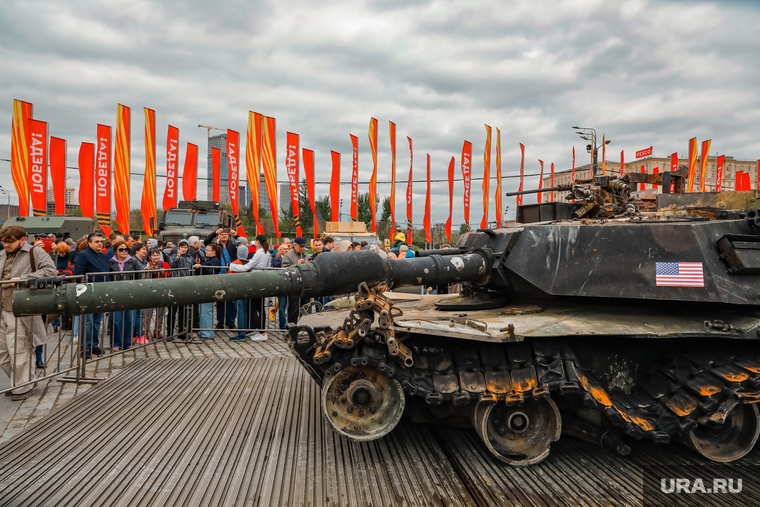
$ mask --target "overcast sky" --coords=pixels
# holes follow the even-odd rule
[[[757,2],[639,1],[434,1],[264,2],[242,1],[0,1],[0,112],[8,127],[0,130],[0,158],[10,159],[12,100],[19,99],[34,103],[34,117],[49,122],[51,135],[68,139],[68,166],[76,166],[80,142],[93,142],[97,122],[115,126],[117,102],[132,107],[132,171],[139,174],[145,170],[143,106],[156,109],[158,204],[165,188],[167,124],[179,127],[183,166],[186,141],[200,145],[199,176],[206,176],[206,132],[199,124],[245,131],[249,109],[277,118],[278,179],[285,180],[285,132],[300,133],[302,147],[314,149],[317,181],[330,180],[330,149],[343,153],[342,182],[350,181],[350,134],[358,135],[360,180],[368,182],[372,168],[367,129],[372,116],[379,120],[378,181],[390,181],[389,119],[397,124],[397,222],[405,222],[405,186],[410,165],[406,135],[414,142],[414,179],[425,178],[425,153],[431,154],[431,178],[446,179],[449,158],[456,157],[456,177],[461,179],[460,156],[464,139],[473,142],[473,177],[483,176],[484,124],[493,126],[491,175],[495,176],[495,128],[501,128],[503,177],[519,174],[519,142],[526,144],[525,173],[538,173],[538,158],[568,170],[575,145],[579,165],[588,161],[584,145],[570,126],[593,127],[611,139],[607,159],[619,160],[620,149],[631,162],[635,151],[654,145],[654,155],[685,154],[691,137],[712,140],[711,152],[747,159],[760,159],[760,30],[760,9]],[[432,221],[444,222],[448,215],[448,183],[432,185]],[[471,224],[479,224],[483,213],[481,181],[472,182]],[[414,223],[421,225],[426,186],[414,185]],[[455,183],[454,224],[463,222],[463,183]],[[9,162],[0,162],[0,186],[13,190]],[[143,177],[133,175],[131,207],[139,207]],[[491,181],[489,218],[493,221],[495,180]],[[517,188],[517,179],[503,179],[504,192]],[[78,187],[78,171],[69,169],[69,185]],[[381,198],[390,193],[390,185],[377,185]],[[538,176],[526,179],[526,189],[537,186]],[[348,200],[351,187],[343,184],[340,194]],[[514,217],[514,198],[503,198]],[[317,194],[327,194],[328,186],[319,184]],[[205,181],[198,188],[205,196]]]

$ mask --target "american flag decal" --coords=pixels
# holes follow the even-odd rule
[[[656,265],[656,286],[689,287],[704,287],[703,263],[699,262],[666,262],[662,263],[658,262]]]

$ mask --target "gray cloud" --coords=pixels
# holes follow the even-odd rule
[[[518,142],[526,145],[526,173],[538,172],[538,157],[559,170],[569,168],[574,145],[579,166],[587,159],[584,144],[570,129],[571,125],[593,126],[613,140],[607,156],[616,161],[622,148],[630,162],[635,150],[654,144],[656,154],[685,153],[689,137],[713,138],[712,150],[747,159],[760,158],[758,70],[760,8],[753,2],[611,2],[580,0],[545,2],[384,2],[196,2],[139,0],[108,5],[94,1],[10,1],[0,3],[1,114],[10,126],[12,98],[34,102],[35,117],[50,122],[50,134],[68,139],[68,165],[75,166],[80,142],[94,140],[96,123],[115,124],[117,102],[133,107],[132,166],[134,173],[144,169],[143,105],[157,110],[158,174],[165,174],[165,138],[168,123],[179,127],[183,160],[185,142],[197,143],[205,154],[206,132],[198,123],[245,132],[248,109],[277,117],[279,177],[284,180],[285,131],[299,132],[302,146],[315,150],[317,180],[330,178],[329,150],[343,153],[343,181],[350,179],[350,133],[359,136],[361,181],[369,180],[372,164],[367,135],[370,116],[379,119],[378,180],[390,180],[389,119],[397,123],[397,218],[404,221],[404,195],[409,163],[406,135],[414,139],[416,180],[425,177],[425,153],[430,153],[432,178],[445,179],[450,156],[456,156],[456,177],[461,177],[459,161],[463,139],[473,142],[473,176],[483,175],[484,122],[501,129],[503,175],[516,175],[520,163]],[[433,221],[444,221],[448,213],[448,184],[436,183],[431,188]],[[482,213],[481,182],[472,184],[471,223],[479,223]],[[425,185],[414,186],[415,222],[421,224]],[[461,181],[455,184],[454,224],[463,221]],[[10,128],[0,131],[0,158],[10,158]],[[132,207],[139,207],[141,180],[132,177]],[[12,189],[9,170],[0,171],[0,185]],[[504,179],[504,191],[516,188],[517,180]],[[201,157],[199,175],[206,175],[205,157]],[[380,196],[390,194],[388,185],[379,185]],[[489,217],[494,217],[492,180]],[[503,199],[514,215],[514,199]],[[491,175],[495,176],[495,155],[492,151]],[[537,184],[535,176],[526,182],[526,188]],[[164,181],[159,179],[159,203]]]

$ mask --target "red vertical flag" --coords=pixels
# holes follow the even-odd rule
[[[156,141],[155,118],[155,111],[144,107],[145,121],[145,142],[146,162],[143,189],[141,200],[141,212],[143,219],[143,229],[148,236],[153,237],[156,220]],[[151,217],[154,222],[154,227],[151,227],[150,222]]]
[[[700,169],[700,192],[705,192],[706,186],[705,187],[706,173],[706,169],[710,146],[711,144],[711,140],[707,140],[702,142],[702,149]]]
[[[15,99],[13,104],[12,135],[11,168],[13,182],[16,189],[19,200],[19,216],[24,217],[29,216],[29,187],[28,183],[29,171],[29,139],[28,121],[32,118],[33,106],[31,103],[25,102]]]
[[[292,213],[296,230],[296,237],[302,237],[302,230],[300,220],[299,189],[299,135],[287,131],[286,138],[287,143],[286,162],[286,169],[290,186]]]
[[[303,158],[304,172],[307,185],[307,193],[313,217],[314,239],[318,238],[319,230],[317,215],[315,204],[316,197],[315,190],[314,165],[314,157],[313,150],[303,149]]]
[[[281,236],[278,226],[278,212],[276,157],[276,122],[275,118],[267,117],[262,117],[262,166],[265,178],[265,183],[276,236],[278,240]]]
[[[621,177],[624,173],[624,152],[625,151],[621,150],[620,172]]]
[[[496,156],[496,175],[497,181],[495,197],[496,217],[496,226],[500,229],[502,226],[502,202],[501,193],[502,189],[501,180],[501,159],[500,136],[500,131],[497,127]]]
[[[46,216],[47,200],[48,162],[48,124],[39,120],[29,119],[27,124],[29,133],[29,167],[30,169],[28,182],[30,190],[32,211],[34,216]]]
[[[340,220],[339,216],[340,212],[340,160],[341,156],[339,152],[331,151],[332,171],[332,176],[330,184],[331,217],[331,221],[336,222]]]
[[[539,159],[540,167],[540,173],[539,184],[538,188],[539,190],[543,188],[542,186],[543,182],[543,173],[544,165],[543,161]],[[537,195],[538,204],[542,202],[542,194],[540,191]]]
[[[220,201],[221,162],[221,152],[219,148],[211,147],[212,155],[212,200],[216,202]]]
[[[390,140],[392,160],[391,169],[391,178],[390,201],[391,222],[389,228],[390,241],[393,243],[395,231],[395,185],[396,163],[396,127],[395,123],[389,121]]]
[[[576,159],[575,152],[575,148],[573,147],[572,167],[571,178],[571,184],[575,184],[575,167]]]
[[[198,146],[188,142],[187,144],[185,161],[182,180],[183,182],[183,196],[185,200],[196,200],[197,188],[197,170]]]
[[[743,175],[743,171],[736,171],[735,178],[735,191],[740,191],[744,190],[743,186],[744,182]]]
[[[464,141],[461,158],[461,167],[464,183],[464,215],[466,227],[466,232],[469,232],[469,222],[470,200],[471,165],[472,153],[472,144],[468,141]]]
[[[455,159],[456,158],[452,157],[449,166],[448,170],[449,188],[449,201],[450,205],[449,214],[446,224],[445,228],[447,240],[450,244],[451,240],[451,232],[453,209],[453,200],[454,178],[454,173]]]
[[[227,131],[227,143],[226,147],[227,151],[228,175],[228,186],[232,211],[234,217],[236,232],[238,236],[246,236],[239,218],[239,157],[240,153],[239,132],[229,129]]]
[[[377,205],[376,200],[377,163],[377,131],[378,123],[375,118],[371,118],[369,126],[369,139],[371,152],[373,159],[373,171],[369,185],[369,200],[371,211],[372,222],[371,227],[372,233],[376,232],[375,218]]]
[[[66,140],[55,137],[50,137],[50,167],[51,179],[53,190],[53,198],[55,205],[55,215],[65,215],[66,195],[65,189],[66,181]]]
[[[751,190],[751,185],[750,176],[749,172],[744,172],[742,176],[743,176],[743,190]]]
[[[167,138],[166,158],[167,174],[166,185],[163,197],[162,206],[165,211],[171,208],[176,208],[177,204],[178,180],[178,166],[179,144],[179,130],[175,127],[169,125],[168,129]]]
[[[521,156],[520,173],[519,186],[518,191],[523,191],[524,169],[524,157],[525,149],[524,144],[520,143]],[[522,205],[523,201],[523,195],[516,195],[516,205]]]
[[[640,183],[640,187],[639,190],[641,191],[645,190],[645,183]],[[642,166],[641,169],[641,173],[646,173],[645,166]]]
[[[97,129],[96,175],[95,182],[95,188],[96,192],[95,197],[96,205],[95,209],[97,222],[103,232],[106,236],[110,235],[111,229],[110,230],[111,197],[110,193],[111,183],[111,148],[112,140],[111,127],[98,124]]]
[[[487,132],[486,143],[484,153],[484,175],[482,187],[483,193],[483,208],[484,212],[480,227],[483,229],[487,228],[488,220],[489,194],[490,172],[491,144],[491,127],[485,124],[486,132]]]
[[[602,167],[603,175],[606,175],[606,138],[603,134],[603,141],[602,145],[603,155]]]
[[[129,212],[130,196],[130,180],[131,124],[131,109],[118,103],[117,110],[117,119],[116,138],[114,156],[114,198],[117,215],[116,219],[118,231],[123,234],[129,234],[130,218]]]
[[[697,155],[697,139],[696,137],[689,140],[689,163],[688,186],[688,192],[694,192],[694,183],[696,171]]]
[[[80,178],[80,184],[78,200],[83,216],[94,219],[94,180],[95,174],[94,170],[95,150],[95,145],[91,143],[85,143],[83,142],[80,147],[78,159],[78,166]]]
[[[425,231],[426,238],[426,242],[431,243],[432,241],[431,237],[430,222],[430,157],[427,153],[427,183],[426,196],[425,209],[423,219],[423,224]]]
[[[249,110],[249,120],[246,138],[246,174],[252,199],[251,204],[252,212],[256,225],[256,233],[259,234],[263,233],[263,228],[259,221],[259,214],[260,202],[259,198],[260,192],[261,160],[262,126],[262,115]]]
[[[409,143],[410,157],[410,170],[408,179],[408,183],[406,195],[407,207],[407,243],[412,244],[412,233],[413,229],[412,224],[412,183],[413,161],[413,156],[412,141],[410,137],[407,137]]]
[[[670,170],[673,171],[677,171],[679,167],[678,158],[677,152],[671,155],[671,166]],[[670,190],[672,194],[675,190],[675,184],[671,182],[671,188]]]
[[[554,187],[554,165],[552,162],[550,168],[551,174],[551,176],[550,180],[551,184],[551,187]],[[552,189],[551,194],[551,202],[554,202],[554,192]]]
[[[723,172],[725,156],[722,155],[717,158],[716,188],[715,192],[720,192],[721,190]]]
[[[356,136],[350,135],[352,146],[352,169],[351,192],[351,205],[350,212],[352,221],[357,221],[357,210],[358,188],[358,139]]]

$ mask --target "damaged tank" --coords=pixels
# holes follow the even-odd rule
[[[718,194],[693,203],[687,195],[679,209],[679,194],[662,194],[669,212],[643,212],[630,202],[630,178],[595,179],[569,188],[567,202],[532,205],[517,212],[519,221],[495,230],[480,230],[463,235],[453,249],[418,252],[416,259],[390,260],[367,251],[320,255],[313,263],[235,276],[212,276],[57,286],[54,280],[37,281],[30,289],[14,293],[13,308],[17,315],[60,312],[74,314],[132,309],[150,305],[175,305],[281,295],[308,297],[345,294],[313,314],[314,303],[304,307],[298,324],[289,330],[293,352],[321,387],[323,415],[338,433],[354,440],[375,440],[391,431],[405,413],[415,421],[474,427],[487,449],[499,460],[517,467],[541,462],[562,434],[578,437],[622,455],[631,452],[626,439],[645,439],[664,444],[677,440],[711,461],[736,461],[752,449],[760,433],[760,217],[754,199],[746,198],[746,209],[727,209]],[[415,285],[435,287],[462,283],[460,294],[438,296],[395,292],[396,288]]]

